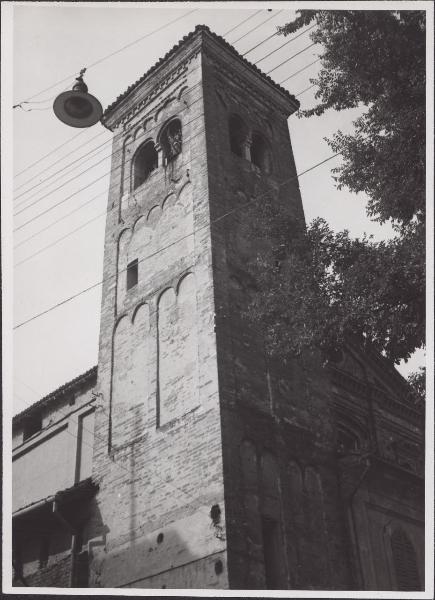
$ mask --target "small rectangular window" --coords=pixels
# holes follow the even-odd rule
[[[138,281],[138,260],[136,259],[132,261],[127,265],[127,290],[128,290],[137,285]]]

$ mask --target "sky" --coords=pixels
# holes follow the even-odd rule
[[[307,47],[311,43],[307,33],[278,49],[288,38],[276,35],[264,42],[281,25],[294,18],[296,3],[275,2],[213,3],[150,3],[46,4],[29,2],[22,5],[10,3],[13,14],[11,30],[13,36],[11,64],[13,104],[21,104],[12,112],[14,197],[1,211],[12,209],[14,214],[13,227],[13,324],[20,324],[41,312],[60,304],[45,314],[15,329],[13,336],[13,413],[18,412],[61,385],[97,364],[101,290],[104,233],[112,133],[99,124],[84,130],[70,128],[56,119],[51,108],[56,94],[71,88],[80,69],[87,67],[85,79],[91,93],[98,97],[104,108],[154,64],[175,44],[198,24],[205,24],[228,41],[242,54],[264,41],[245,57],[279,83],[302,68],[308,67],[282,84],[301,101],[302,108],[313,107],[315,88],[308,89],[320,63],[313,64],[321,50],[318,46]],[[356,237],[368,232],[380,240],[392,236],[392,228],[369,220],[365,213],[366,197],[335,189],[331,169],[339,164],[337,157],[299,179],[306,221],[321,215],[335,230],[348,229]],[[324,139],[340,129],[344,132],[352,131],[352,122],[360,113],[356,109],[307,119],[289,118],[289,127],[297,169],[299,173],[334,154]],[[421,351],[398,369],[405,375],[423,363],[425,354]],[[88,288],[70,302],[64,300]]]

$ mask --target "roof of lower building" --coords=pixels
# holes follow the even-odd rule
[[[87,478],[69,487],[56,492],[38,500],[33,501],[17,510],[12,514],[13,518],[36,509],[42,508],[54,500],[64,502],[76,501],[82,499],[87,499],[93,496],[99,488],[98,484],[90,477]]]
[[[71,393],[97,377],[97,366],[95,366],[75,378],[64,384],[38,401],[28,407],[13,417],[13,425],[17,425],[23,418],[43,408],[47,407],[66,394]]]
[[[270,77],[262,71],[254,64],[247,60],[237,52],[235,48],[222,37],[211,31],[207,25],[197,25],[194,30],[185,36],[175,45],[156,63],[135,82],[131,85],[108,106],[101,117],[102,123],[116,107],[148,77],[160,66],[175,54],[175,52],[191,40],[198,32],[206,32],[233,54],[252,69],[264,79],[271,84],[282,93],[298,105],[299,103],[295,96],[291,94],[288,90],[278,84]]]

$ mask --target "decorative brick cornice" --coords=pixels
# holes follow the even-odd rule
[[[299,101],[284,88],[275,82],[258,68],[240,55],[225,39],[211,31],[206,25],[197,25],[194,30],[182,38],[182,40],[175,45],[154,65],[141,77],[134,83],[128,87],[126,91],[119,95],[116,100],[107,107],[102,116],[101,121],[104,126],[108,127],[107,123],[114,110],[147,79],[152,75],[179,51],[198,36],[208,35],[236,57],[252,71],[258,75],[266,82],[271,85],[288,100],[293,104],[296,110],[299,106]],[[149,101],[148,97],[140,101],[141,107]],[[183,68],[183,63],[175,69]]]
[[[420,423],[422,419],[422,414],[413,407],[396,398],[394,398],[384,391],[377,387],[360,380],[354,377],[347,372],[330,365],[328,368],[332,376],[332,383],[360,396],[367,397],[369,393],[373,401],[381,408],[387,408],[392,412],[406,419],[410,419],[414,422]]]

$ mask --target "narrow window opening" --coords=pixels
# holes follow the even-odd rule
[[[138,149],[135,156],[133,165],[134,185],[134,189],[141,185],[158,166],[158,154],[152,141],[149,141]]]
[[[23,434],[23,441],[25,441],[37,433],[42,430],[42,417],[41,413],[34,413],[26,418],[24,423]]]
[[[418,571],[416,554],[413,546],[406,533],[402,529],[398,529],[391,535],[391,544],[397,587],[399,591],[416,591],[421,590],[421,586]]]
[[[236,115],[230,116],[229,123],[228,122],[229,128],[230,146],[232,153],[233,153],[240,157],[244,157],[243,145],[246,140],[247,135],[247,131],[244,123],[241,118]]]
[[[265,577],[266,589],[281,589],[281,575],[280,570],[281,558],[280,554],[282,553],[279,528],[277,521],[271,519],[267,517],[262,517],[262,525],[263,545],[264,559]]]
[[[132,261],[127,265],[127,290],[128,290],[137,285],[138,281],[138,259],[136,259]]]
[[[168,124],[162,133],[161,138],[161,143],[166,164],[170,162],[180,154],[182,149],[182,129],[180,120],[176,119]]]
[[[266,142],[260,134],[254,134],[252,138],[251,153],[251,160],[253,164],[254,164],[267,174],[271,172],[272,168],[270,151]]]

